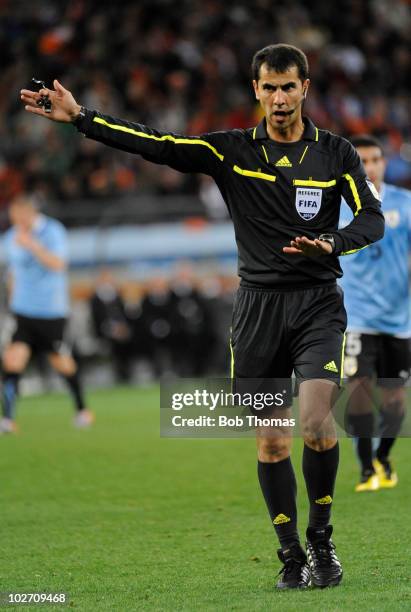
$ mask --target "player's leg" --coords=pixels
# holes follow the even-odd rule
[[[76,412],[75,424],[80,427],[86,427],[90,425],[94,422],[94,414],[86,408],[84,393],[82,383],[79,374],[77,365],[72,355],[65,352],[48,353],[49,362],[53,369],[59,373],[64,379],[72,397]]]
[[[18,384],[20,376],[26,367],[31,355],[33,343],[33,337],[32,322],[30,318],[17,315],[15,317],[15,328],[10,342],[3,352],[2,359],[3,386],[2,397],[2,404],[3,416],[0,428],[0,433],[11,432],[15,430],[15,407],[18,389]]]
[[[380,409],[378,430],[379,442],[378,446],[376,450],[374,464],[379,482],[380,488],[394,488],[398,483],[398,476],[392,465],[390,454],[393,446],[400,432],[405,415],[406,399],[406,392],[404,387],[392,389],[382,388],[382,405]]]
[[[12,341],[6,348],[2,357],[3,386],[2,393],[2,418],[0,424],[0,433],[12,433],[15,429],[15,413],[19,379],[21,374],[27,365],[31,355],[31,349],[29,345],[21,341]]]
[[[283,321],[284,295],[272,292],[247,290],[240,288],[235,301],[231,342],[232,350],[232,373],[236,392],[247,392],[250,388],[263,385],[266,391],[272,386],[278,386],[278,380],[291,376],[291,365],[287,358],[286,347],[281,345],[283,335],[277,321]],[[281,572],[282,576],[277,585],[280,588],[296,588],[309,586],[309,574],[305,553],[300,544],[297,528],[296,481],[290,457],[291,439],[289,430],[273,431],[257,429],[258,476],[261,489],[270,517],[281,546],[277,554],[284,565]],[[278,411],[283,419],[289,412],[285,409]],[[267,331],[276,329],[275,336]],[[271,380],[274,375],[277,380]]]
[[[342,374],[343,360],[344,334],[346,323],[346,316],[341,292],[337,287],[332,286],[302,292],[299,296],[293,296],[294,303],[289,303],[290,313],[289,322],[291,330],[290,340],[296,376],[299,383],[299,402],[301,429],[304,440],[303,461],[303,470],[309,501],[309,522],[307,530],[307,554],[310,567],[312,585],[323,587],[339,584],[342,578],[342,569],[331,538],[333,528],[330,522],[332,504],[339,461],[339,449],[332,409],[338,397]]]
[[[339,459],[339,449],[332,409],[338,396],[338,388],[335,382],[322,379],[305,380],[300,384],[299,399],[301,429],[304,440],[303,461],[303,472],[306,483],[310,506],[309,513],[309,527],[315,529],[325,529],[329,524]]]
[[[258,458],[258,476],[261,488],[267,507],[271,521],[275,529],[281,547],[278,551],[278,556],[284,565],[281,571],[282,577],[277,583],[277,587],[281,589],[292,588],[304,588],[309,585],[310,575],[305,552],[300,543],[297,528],[297,508],[296,504],[297,486],[294,470],[291,461],[292,432],[290,427],[257,427],[256,435]],[[291,407],[279,410],[270,412],[270,417],[284,419],[291,418]]]
[[[94,416],[86,407],[83,388],[79,375],[77,365],[73,357],[70,344],[66,338],[66,328],[67,322],[65,318],[59,318],[55,319],[45,319],[36,321],[36,345],[41,351],[46,353],[51,367],[63,377],[68,387],[73,400],[76,412],[75,423],[78,427],[86,427],[92,424]]]
[[[383,348],[381,356],[382,363],[379,372],[379,383],[381,387],[382,399],[379,416],[378,435],[380,439],[376,454],[375,464],[381,488],[393,488],[398,482],[398,477],[391,464],[390,455],[391,450],[400,432],[406,409],[406,391],[404,386],[409,376],[410,366],[409,339],[400,339],[389,336],[382,336]]]
[[[330,522],[332,505],[339,460],[339,448],[332,411],[333,406],[338,395],[338,388],[336,383],[330,380],[305,380],[300,385],[299,399],[301,428],[304,440],[303,461],[303,472],[309,500],[309,519],[307,531],[307,554],[310,567],[312,583],[316,586],[325,587],[339,584],[342,578],[342,567],[335,553],[335,548],[331,538],[333,528]]]
[[[277,534],[280,544],[283,549],[299,542],[299,538],[297,530],[296,487],[295,475],[291,462],[292,432],[290,427],[271,428],[267,427],[257,427],[256,436],[258,463],[258,476],[261,488],[271,520]],[[288,408],[270,412],[270,417],[283,419],[291,417],[291,409]]]
[[[379,354],[381,350],[380,336],[374,335],[349,332],[346,339],[344,371],[348,378],[348,400],[346,408],[346,419],[349,432],[353,437],[360,465],[360,479],[355,488],[356,492],[376,491],[379,487],[379,481],[373,465],[373,450],[372,446],[374,427],[374,408],[373,377],[377,371]]]

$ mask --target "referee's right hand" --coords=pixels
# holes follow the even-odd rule
[[[74,121],[82,108],[75,100],[71,92],[66,90],[56,78],[53,82],[54,90],[48,88],[42,89],[38,92],[22,89],[20,93],[21,99],[25,104],[25,110],[32,113],[39,115],[54,121],[70,123]],[[42,96],[48,96],[52,104],[51,112],[46,113],[44,109],[38,106],[37,102]]]

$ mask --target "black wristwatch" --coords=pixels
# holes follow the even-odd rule
[[[85,118],[86,114],[86,108],[83,106],[82,105],[79,112],[76,116],[71,122],[75,127],[78,127],[81,121]]]
[[[332,247],[332,254],[335,250],[335,240],[333,235],[331,234],[325,233],[319,235],[318,239],[329,243]]]

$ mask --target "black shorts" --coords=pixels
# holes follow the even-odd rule
[[[346,337],[344,371],[346,376],[352,379],[360,377],[377,378],[379,386],[392,387],[404,385],[409,378],[411,365],[410,354],[410,340],[396,337],[386,334],[365,334],[354,332],[347,332]]]
[[[339,286],[334,284],[307,289],[287,291],[269,290],[262,288],[240,286],[235,300],[232,323],[231,345],[232,349],[232,375],[237,390],[240,379],[274,379],[279,381],[278,388],[283,387],[283,380],[290,380],[293,370],[298,381],[313,379],[328,379],[340,384],[343,356],[344,334],[347,322],[343,299],[343,292]],[[274,382],[273,391],[277,390]]]
[[[21,342],[30,346],[33,352],[41,352],[63,354],[71,354],[71,348],[65,339],[66,318],[61,318],[45,319],[28,317],[19,315],[15,315],[16,328],[12,337],[12,342]]]

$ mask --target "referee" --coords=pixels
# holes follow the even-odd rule
[[[296,482],[290,458],[291,436],[279,437],[275,431],[257,432],[258,475],[264,497],[281,546],[278,555],[284,565],[277,587],[282,588],[301,588],[313,584],[320,587],[338,584],[343,576],[331,537],[330,514],[338,463],[339,451],[331,410],[341,376],[343,341],[346,323],[342,294],[336,286],[336,279],[343,275],[337,257],[365,247],[383,236],[384,220],[378,199],[368,183],[357,152],[346,140],[316,127],[301,111],[310,85],[307,58],[301,50],[287,44],[269,45],[255,54],[252,65],[254,93],[264,112],[264,119],[254,128],[233,130],[188,137],[159,131],[147,126],[122,120],[80,106],[69,92],[55,79],[54,90],[20,91],[26,110],[53,120],[71,123],[87,137],[184,172],[202,172],[213,177],[221,191],[233,220],[238,248],[241,283],[234,306],[232,333],[233,372],[236,379],[288,379],[294,371],[299,382],[300,417],[304,440],[303,468],[310,506],[306,553],[298,540],[296,508]],[[353,221],[342,230],[337,230],[342,195],[353,212]],[[48,114],[39,105],[42,95],[49,96],[53,109]]]

